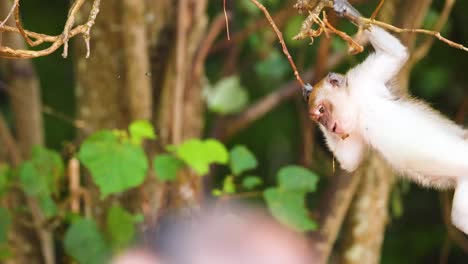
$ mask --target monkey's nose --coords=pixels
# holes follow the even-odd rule
[[[317,121],[318,121],[321,116],[322,115],[311,111],[310,113],[309,111],[309,115],[312,120]]]

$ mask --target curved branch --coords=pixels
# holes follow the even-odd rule
[[[87,22],[85,24],[72,28],[74,24],[76,15],[80,8],[84,2],[84,0],[76,0],[72,5],[69,11],[68,17],[62,34],[58,36],[51,36],[33,32],[23,29],[19,16],[19,1],[16,1],[13,7],[15,17],[16,27],[5,26],[3,21],[0,25],[0,32],[6,31],[11,32],[20,33],[30,46],[36,46],[45,42],[50,42],[53,44],[47,48],[37,51],[21,49],[15,49],[10,47],[0,46],[0,57],[6,58],[23,59],[34,58],[48,55],[54,52],[63,45],[65,50],[62,55],[65,59],[68,54],[68,40],[73,37],[79,34],[83,34],[87,49],[87,58],[89,55],[89,37],[90,31],[99,12],[100,0],[94,0]],[[31,40],[32,37],[36,40]]]

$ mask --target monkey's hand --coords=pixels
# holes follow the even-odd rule
[[[345,17],[354,23],[358,25],[362,24],[361,23],[360,19],[361,15],[359,11],[354,8],[347,0],[334,0],[334,7],[333,5],[334,10],[339,16],[344,17]]]

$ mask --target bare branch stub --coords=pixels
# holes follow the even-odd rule
[[[64,49],[62,56],[66,58],[68,54],[68,43],[69,39],[77,35],[82,34],[86,43],[87,52],[86,57],[89,58],[90,48],[89,42],[90,36],[90,31],[94,24],[98,13],[101,0],[94,0],[87,22],[82,25],[75,26],[75,19],[76,15],[81,8],[85,0],[75,0],[69,10],[68,17],[61,35],[55,36],[48,35],[29,31],[24,29],[21,22],[19,14],[19,0],[15,0],[13,4],[10,12],[6,18],[0,24],[0,32],[11,32],[21,34],[27,43],[31,46],[36,46],[45,43],[53,43],[48,47],[38,51],[17,49],[0,45],[0,57],[4,58],[23,59],[35,58],[48,55],[54,52],[63,45]],[[14,14],[16,27],[5,26],[5,21],[9,19],[12,14]]]

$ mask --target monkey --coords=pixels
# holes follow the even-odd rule
[[[464,129],[421,101],[407,96],[396,95],[392,86],[395,77],[408,59],[409,55],[407,49],[396,37],[376,25],[366,25],[363,30],[375,50],[362,63],[349,70],[346,74],[330,73],[314,86],[308,84],[303,87],[303,96],[307,103],[310,118],[317,123],[325,138],[326,144],[345,171],[351,172],[356,170],[369,150],[374,150],[398,173],[423,186],[439,189],[455,189],[452,206],[451,219],[453,224],[468,235],[468,147],[467,134]],[[358,25],[361,14],[345,0],[335,0],[333,9],[339,15],[349,18],[354,23]]]

